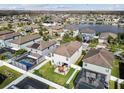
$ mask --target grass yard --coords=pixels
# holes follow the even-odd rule
[[[77,71],[74,76],[72,80],[70,81],[69,86],[70,89],[74,88],[74,83],[75,79],[77,76],[79,72],[80,71]]]
[[[72,69],[71,67],[70,70],[67,74],[68,75],[63,76],[65,75],[58,74],[54,72],[55,69],[53,65],[52,66],[50,62],[49,62],[47,63],[42,67],[38,70],[35,71],[34,74],[38,74],[37,75],[49,80],[58,84],[64,86],[66,82],[72,74],[74,71],[73,67]]]
[[[113,63],[112,74],[113,76],[117,77],[121,76],[119,74],[119,60],[117,58]]]
[[[0,84],[0,89],[2,89],[3,88],[16,79],[20,76],[21,76],[21,73],[18,72],[10,68],[5,66],[1,66],[0,69],[0,73],[6,76],[7,75],[3,72],[4,70],[8,71],[8,72],[13,74],[15,76],[11,77],[8,77],[4,80],[2,84]]]
[[[98,45],[98,40],[97,39],[93,39],[92,41],[91,39],[91,43],[90,41],[89,47],[94,48]]]
[[[124,89],[124,84],[120,84],[120,89]]]
[[[51,86],[50,85],[48,89],[57,89],[55,88]]]
[[[111,80],[109,82],[109,89],[115,89],[115,82]]]

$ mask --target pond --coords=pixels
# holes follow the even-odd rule
[[[110,25],[106,25],[92,24],[86,24],[80,23],[82,24],[69,24],[64,27],[64,28],[69,29],[76,29],[80,30],[86,28],[90,28],[96,31],[97,32],[107,32],[120,33],[124,33],[124,28],[123,28],[116,26]]]

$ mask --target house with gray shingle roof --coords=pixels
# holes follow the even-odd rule
[[[96,35],[96,31],[90,28],[86,28],[79,30],[79,34],[82,35],[82,40],[87,42],[93,39]]]
[[[36,53],[42,55],[49,55],[52,51],[53,53],[53,51],[56,47],[56,42],[54,41],[42,41],[44,40],[40,41],[42,40],[39,41],[28,46],[27,47],[26,49],[31,52],[34,53]]]
[[[108,86],[111,74],[112,64],[113,66],[114,57],[108,50],[101,48],[98,49],[93,49],[89,50],[89,52],[85,55],[83,60],[82,71],[80,72],[80,76],[79,76],[77,80],[76,78],[76,83],[75,87],[77,88],[81,87],[80,84],[81,86],[82,84],[82,89],[84,85],[86,87],[84,84],[85,82],[87,85],[87,88],[108,88]]]
[[[4,35],[0,35],[0,46],[5,47],[6,46],[7,47],[9,43],[9,41],[17,39],[22,36],[21,35],[19,32],[12,32],[14,33],[9,33]]]
[[[8,43],[10,43],[10,47],[12,47],[12,48],[17,50],[21,48],[27,48],[25,47],[36,42],[40,41],[41,40],[41,36],[38,34],[30,34],[25,36],[24,36],[17,39],[13,40]]]
[[[55,51],[53,53],[52,57],[55,65],[61,66],[62,65],[66,63],[66,64],[71,65],[69,64],[74,64],[78,59],[81,55],[82,51],[82,44],[81,43],[77,41],[72,41],[74,42],[69,42],[61,45],[55,49]]]

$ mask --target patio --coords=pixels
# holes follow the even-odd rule
[[[1,48],[0,51],[0,59],[3,60],[11,59],[13,56],[14,58],[15,50],[12,50],[11,48]]]
[[[58,66],[54,71],[55,72],[62,75],[67,75],[67,73],[68,73],[70,69],[67,64],[63,64],[62,66]]]
[[[80,89],[95,89],[93,88],[103,89],[108,87],[108,85],[105,81],[105,76],[99,73],[97,73],[85,70],[84,68],[78,75],[75,81],[75,88]]]
[[[67,81],[74,71],[73,67],[72,69],[71,67],[69,71],[66,75],[57,74],[59,73],[53,72],[55,71],[55,67],[50,63],[52,62],[49,62],[47,63],[39,69],[37,70],[35,70],[34,74],[35,74],[49,80],[63,86],[65,86]]]

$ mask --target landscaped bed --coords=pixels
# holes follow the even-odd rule
[[[70,69],[68,73],[66,74],[68,75],[63,75],[55,73],[54,71],[55,69],[53,65],[52,66],[50,62],[49,62],[47,63],[42,67],[34,72],[34,74],[38,74],[37,75],[49,80],[63,86],[65,86],[65,85],[67,81],[74,71],[76,69],[70,68]]]
[[[0,69],[0,74],[1,74],[6,77],[4,81],[3,79],[3,81],[0,85],[0,89],[3,88],[16,79],[20,76],[21,76],[21,73],[17,72],[18,71],[13,70],[10,68],[5,66],[1,66]]]

